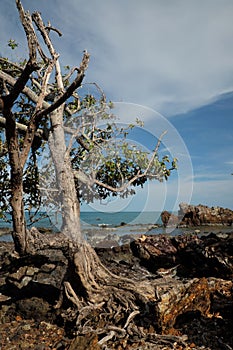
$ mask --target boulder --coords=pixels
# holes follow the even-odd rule
[[[186,235],[182,235],[174,237],[170,237],[165,235],[157,235],[145,236],[146,238],[136,240],[130,243],[133,254],[140,260],[141,265],[145,266],[150,272],[160,275],[165,273],[172,274],[176,273],[179,277],[188,278],[216,277],[220,278],[231,279],[233,275],[233,233],[227,234],[227,237],[212,233],[207,236],[198,237],[196,234]],[[168,271],[162,272],[161,268],[162,268]]]
[[[163,223],[164,226],[167,227],[171,227],[175,226],[176,228],[177,224],[178,226],[179,220],[178,216],[175,215],[167,211],[163,211],[161,214],[161,219]]]
[[[231,226],[233,222],[233,211],[227,208],[217,207],[210,207],[200,204],[196,206],[194,205],[190,205],[186,203],[180,203],[179,208],[178,214],[177,216],[166,211],[162,212],[161,217],[164,227],[171,226],[188,227],[210,225],[226,225]]]

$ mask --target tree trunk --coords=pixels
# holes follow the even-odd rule
[[[64,233],[71,239],[77,243],[83,243],[80,224],[80,204],[77,198],[73,173],[71,164],[69,154],[66,154],[66,147],[64,131],[63,126],[63,108],[60,108],[54,111],[51,116],[52,131],[49,137],[49,144],[51,153],[55,168],[56,174],[56,178],[58,189],[60,193],[60,197],[62,209],[62,232]]]
[[[12,193],[11,204],[12,210],[13,228],[13,232],[12,234],[15,246],[16,251],[21,255],[26,254],[27,242],[27,232],[26,228],[24,211],[23,192],[23,188],[22,184],[23,180],[23,173],[22,169],[18,169],[18,172],[16,173],[11,172]]]
[[[23,167],[21,166],[20,155],[16,125],[13,114],[9,111],[6,118],[6,137],[8,146],[9,156],[9,163],[11,170],[11,188],[12,192],[11,197],[12,217],[13,223],[13,231],[12,235],[14,242],[16,251],[22,255],[26,252],[26,230],[24,210],[23,195]]]

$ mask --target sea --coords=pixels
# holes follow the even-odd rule
[[[162,234],[168,234],[174,236],[182,234],[200,231],[202,233],[207,234],[211,232],[225,232],[231,229],[229,228],[217,227],[209,226],[211,227],[189,228],[164,228],[161,219],[160,212],[149,211],[139,212],[130,212],[128,211],[114,212],[85,211],[81,213],[81,226],[82,232],[86,235],[95,232],[102,232],[117,235],[121,237],[128,235],[153,234],[151,235]],[[33,226],[53,231],[55,233],[60,231],[61,225],[61,219],[57,215],[49,213],[49,215],[45,212],[40,212],[32,215],[26,214],[26,221],[29,228]],[[8,214],[7,221],[0,220],[0,241],[11,241],[12,239],[10,233],[12,227],[11,222],[11,218]]]

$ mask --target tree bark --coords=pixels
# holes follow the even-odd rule
[[[8,146],[10,169],[11,167],[11,189],[12,193],[11,198],[12,216],[13,226],[13,232],[12,234],[16,250],[19,254],[23,255],[26,251],[26,230],[24,210],[23,195],[23,167],[21,166],[20,155],[16,125],[12,112],[8,110],[4,114],[6,117],[6,138]]]
[[[78,243],[83,243],[80,224],[80,204],[78,200],[77,196],[72,168],[69,155],[66,151],[65,136],[63,126],[63,107],[60,107],[51,114],[51,125],[52,131],[49,137],[49,144],[51,153],[55,168],[56,173],[56,177],[58,189],[60,193],[60,199],[62,207],[62,232],[64,233],[71,239]]]

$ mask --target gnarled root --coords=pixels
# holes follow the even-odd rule
[[[156,297],[155,288],[150,281],[142,280],[133,278],[129,279],[114,274],[105,267],[101,262],[92,247],[88,245],[80,245],[74,255],[74,263],[75,271],[82,285],[81,288],[84,293],[85,297],[80,298],[74,289],[71,281],[64,282],[66,296],[73,304],[77,312],[76,317],[76,326],[77,334],[87,334],[94,333],[98,335],[99,343],[102,346],[110,341],[131,338],[135,336],[139,339],[145,338],[144,327],[149,328],[155,320],[155,309]]]

